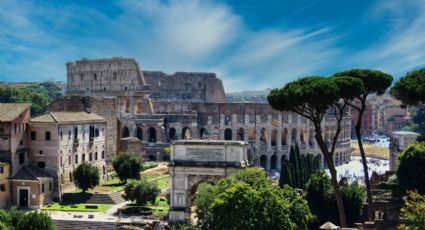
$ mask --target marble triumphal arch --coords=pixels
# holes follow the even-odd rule
[[[206,140],[189,140],[185,141],[176,141],[171,145],[170,168],[171,182],[170,203],[169,222],[183,222],[189,220],[191,209],[191,200],[192,196],[196,191],[197,186],[200,182],[215,178],[225,177],[233,174],[239,169],[248,166],[247,143],[242,141],[228,141]]]

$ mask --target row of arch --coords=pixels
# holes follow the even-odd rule
[[[289,129],[285,128],[281,131],[280,138],[279,135],[278,129],[272,129],[270,138],[271,146],[277,146],[280,140],[280,145],[288,145],[289,141],[288,140],[288,130]],[[308,140],[306,137],[306,129],[301,128],[299,132],[299,139],[301,144],[308,144],[313,147],[314,143],[314,130],[310,128],[310,132],[308,134]],[[227,127],[224,131],[224,140],[233,140],[233,130]],[[291,131],[291,135],[290,142],[292,146],[297,142],[297,129],[292,127]],[[236,140],[241,141],[245,140],[245,133],[243,128],[239,128],[236,136]],[[255,128],[248,128],[248,140],[254,141],[256,137],[255,136],[256,132]],[[260,141],[265,142],[269,141],[268,140],[265,127],[260,130]]]
[[[146,141],[151,142],[157,142],[157,131],[155,127],[149,127],[147,130],[147,137]],[[190,128],[188,127],[184,127],[182,132],[181,139],[191,139],[192,137],[192,132]],[[168,141],[177,140],[177,130],[174,128],[170,128],[168,132]],[[137,127],[135,133],[135,137],[136,137],[140,140],[144,141],[144,135],[143,130],[141,127]],[[128,127],[124,126],[122,130],[121,137],[124,138],[130,137],[130,131]],[[201,128],[201,132],[202,134],[202,130]]]
[[[288,159],[286,155],[281,155],[280,160],[278,155],[274,154],[271,157],[270,155],[270,162],[268,162],[269,158],[269,156],[268,156],[264,154],[262,155],[261,155],[259,161],[260,167],[264,168],[268,170],[275,170],[280,169],[285,160]],[[322,166],[322,156],[321,154],[317,154],[316,157],[318,160],[320,165]]]
[[[310,129],[310,132],[308,132],[308,138],[306,138],[306,129],[302,128],[299,130],[299,134],[298,133],[296,128],[292,128],[291,131],[290,140],[288,140],[288,128],[283,128],[279,136],[279,133],[277,129],[272,129],[270,138],[271,146],[277,146],[280,140],[280,145],[288,145],[289,141],[293,146],[297,141],[297,135],[299,135],[299,138],[301,144],[309,144],[310,146],[314,146],[314,130]],[[178,138],[177,131],[174,127],[170,127],[168,131],[168,141],[171,141],[179,139],[192,139],[192,130],[188,127],[184,127],[182,130],[181,136],[182,137]],[[248,139],[245,138],[245,129],[241,127],[237,131],[235,140],[242,141],[248,140],[255,141],[256,136],[256,132],[255,128],[248,128]],[[149,127],[147,130],[147,137],[146,141],[151,142],[157,142],[157,131],[155,127]],[[230,128],[225,128],[224,133],[223,140],[234,140],[233,134],[233,130]],[[137,127],[135,132],[135,136],[140,140],[144,140],[144,135],[142,127]],[[268,137],[266,133],[266,129],[262,128],[260,131],[260,142],[268,142]],[[202,139],[207,139],[209,134],[207,128],[201,128],[199,132],[199,137]],[[121,137],[125,138],[130,136],[130,131],[128,127],[123,127]]]

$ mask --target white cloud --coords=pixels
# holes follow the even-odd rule
[[[85,57],[92,58],[123,56],[136,58],[144,70],[162,70],[167,72],[182,71],[194,71],[215,72],[224,82],[227,91],[278,87],[289,81],[301,76],[321,74],[327,74],[337,68],[379,68],[392,74],[396,75],[425,64],[425,0],[409,1],[379,1],[369,12],[369,20],[382,20],[388,22],[385,26],[388,30],[383,38],[373,42],[365,49],[354,51],[342,48],[338,44],[339,39],[332,27],[295,29],[265,28],[253,30],[227,5],[210,1],[190,0],[172,1],[121,1],[115,4],[116,12],[112,13],[105,12],[98,8],[68,4],[41,3],[39,2],[2,0],[0,4],[0,70],[0,78],[8,77],[7,80],[40,80],[51,78],[65,79],[65,62]]]
[[[371,9],[372,18],[377,18],[381,19],[385,17],[389,18],[386,26],[388,29],[383,38],[375,42],[368,48],[351,57],[351,63],[356,63],[374,68],[378,68],[382,70],[390,73],[396,76],[400,76],[408,71],[425,66],[425,2],[424,0],[408,1],[395,0],[393,1],[380,1]]]

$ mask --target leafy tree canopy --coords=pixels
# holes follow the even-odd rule
[[[424,105],[420,107],[419,107],[417,111],[414,114],[412,118],[412,121],[416,124],[417,124],[416,130],[420,133],[423,134],[425,134],[425,105]]]
[[[317,229],[319,225],[327,221],[338,223],[338,215],[335,198],[332,188],[330,178],[322,171],[318,171],[311,176],[306,186],[307,195],[306,197],[310,208],[312,212],[317,218],[315,223],[312,224],[315,226],[309,226],[313,229]],[[363,201],[366,195],[364,190],[355,183],[341,186],[341,193],[344,205],[344,209],[347,216],[348,223],[354,223],[358,221],[361,215],[361,212]]]
[[[12,86],[5,86],[7,85],[0,86],[0,103],[31,103],[31,111],[32,115],[38,115],[42,114],[46,112],[51,101],[57,100],[62,97],[62,92],[61,94],[60,88],[56,83],[50,82],[42,82],[42,83],[30,85],[25,87],[19,88]]]
[[[97,167],[96,167],[85,162],[81,164],[77,167],[73,173],[74,182],[77,187],[83,190],[81,191],[84,192],[95,187],[99,184],[99,173]]]
[[[125,193],[124,199],[134,201],[139,205],[145,205],[149,202],[153,204],[155,203],[156,198],[159,194],[160,191],[156,182],[151,182],[146,179],[147,178],[142,177],[141,180],[132,180],[128,183],[126,185],[124,189]]]
[[[378,70],[360,69],[352,69],[350,70],[342,71],[334,74],[333,77],[346,77],[346,76],[355,78],[361,80],[364,86],[363,90],[361,94],[365,95],[370,94],[383,94],[388,87],[390,87],[393,80],[393,77],[390,75]]]
[[[307,229],[308,224],[312,221],[312,216],[305,200],[291,188],[287,185],[282,188],[275,186],[267,176],[263,169],[249,168],[240,171],[230,177],[222,179],[213,184],[203,183],[198,187],[196,201],[196,213],[198,220],[198,227],[202,229],[242,229],[246,230],[253,229]]]
[[[397,171],[397,178],[401,187],[406,190],[417,190],[421,194],[425,194],[425,145],[424,141],[419,143],[414,143],[408,146],[400,155],[398,159],[399,161],[399,165]]]
[[[46,212],[34,211],[24,213],[13,208],[7,211],[0,209],[0,230],[7,230],[11,229],[20,230],[52,230],[57,229],[51,218]]]
[[[401,210],[400,216],[401,224],[398,229],[405,230],[414,230],[423,229],[425,225],[425,197],[418,194],[419,193],[413,192],[409,192],[406,201],[405,200],[405,205]]]
[[[400,100],[407,105],[416,105],[425,103],[425,68],[419,70],[413,71],[408,73],[397,82],[394,85],[391,92],[393,96]]]
[[[115,171],[122,182],[125,183],[127,182],[127,179],[139,179],[140,177],[140,173],[143,169],[143,161],[140,156],[129,152],[123,152],[118,154],[118,155],[114,160],[112,164]]]

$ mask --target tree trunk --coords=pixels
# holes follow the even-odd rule
[[[341,227],[347,227],[345,212],[341,194],[338,181],[337,180],[337,174],[335,168],[332,161],[332,163],[330,164],[328,163],[329,170],[331,175],[332,184],[335,195],[336,201],[339,214],[340,223]],[[327,160],[328,162],[330,161],[328,160]]]
[[[335,199],[336,199],[339,216],[340,223],[341,227],[347,227],[347,225],[344,207],[337,179],[337,175],[332,156],[323,140],[319,137],[317,135],[318,132],[321,133],[321,129],[317,130],[316,128],[316,140],[323,154],[328,166],[331,176],[332,185],[335,195]]]
[[[364,107],[359,111],[359,115],[357,123],[355,129],[358,143],[361,157],[362,159],[362,163],[364,171],[364,179],[366,187],[367,194],[368,212],[368,218],[371,222],[373,219],[373,213],[372,202],[373,204],[372,195],[370,182],[367,163],[365,154],[362,142],[361,133],[361,128],[363,115],[364,111]]]

